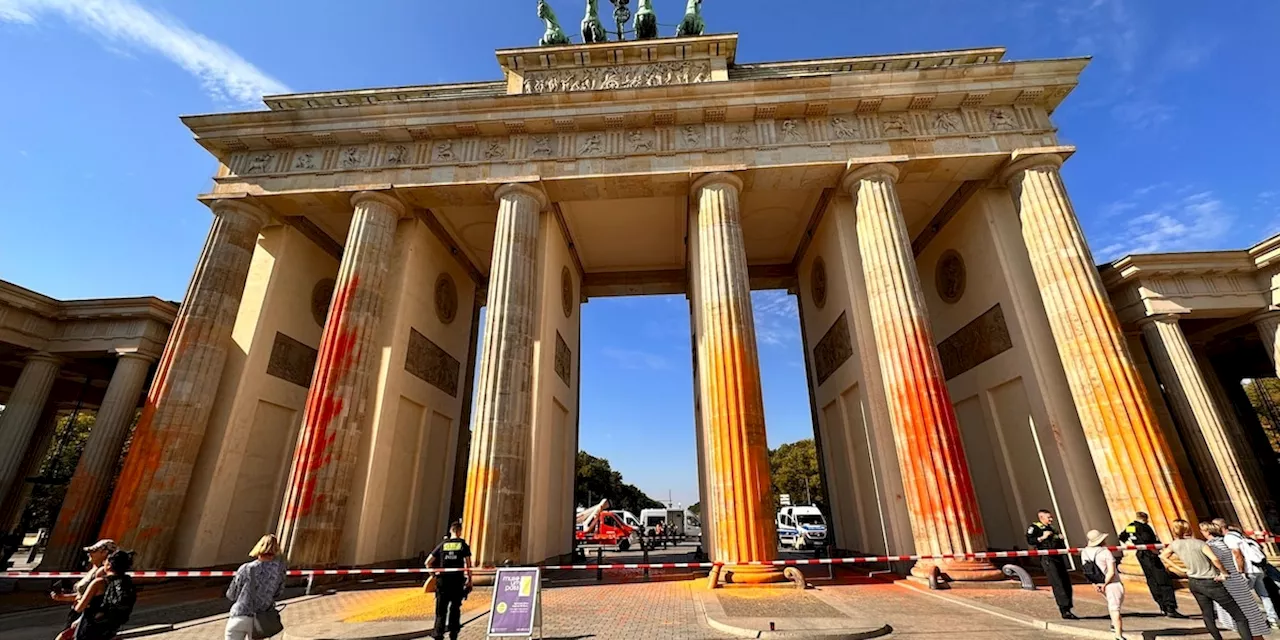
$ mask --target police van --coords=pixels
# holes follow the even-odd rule
[[[816,506],[784,506],[778,512],[776,518],[776,525],[779,545],[796,549],[813,548],[821,547],[826,544],[826,524],[824,516]]]

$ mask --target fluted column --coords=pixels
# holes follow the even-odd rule
[[[987,543],[956,417],[935,345],[908,232],[894,186],[899,171],[890,164],[877,164],[854,169],[842,181],[856,201],[856,227],[878,359],[880,365],[917,554],[944,554],[988,551]],[[989,561],[955,560],[917,563],[912,570],[916,576],[926,576],[936,564],[944,577],[953,580],[998,580],[1004,577]]]
[[[1054,153],[1017,158],[1004,172],[1022,225],[1022,233],[1050,327],[1107,502],[1117,531],[1130,521],[1137,510],[1149,513],[1157,533],[1164,539],[1170,538],[1169,523],[1176,518],[1189,518],[1195,513],[1153,410],[1149,396],[1124,345],[1122,333],[1058,171],[1063,159]]]
[[[123,445],[136,412],[146,376],[155,357],[134,352],[120,355],[81,456],[69,485],[40,566],[42,570],[67,570],[74,569],[85,545],[92,542],[99,517],[103,511]]]
[[[14,531],[18,526],[25,509],[29,502],[33,486],[25,480],[38,474],[51,447],[58,425],[56,404],[47,402],[44,412],[38,420],[36,431],[24,455],[23,464],[13,482],[0,507],[0,534]]]
[[[4,413],[0,415],[0,496],[8,495],[23,464],[22,456],[27,451],[38,424],[61,364],[58,358],[47,353],[37,352],[26,357],[24,366],[7,402]]]
[[[123,548],[135,550],[135,566],[140,569],[158,568],[165,563],[201,445],[231,342],[231,336],[259,232],[268,220],[267,214],[253,205],[235,201],[221,201],[213,205],[214,220],[159,363],[121,474],[116,483],[100,536],[115,539]]]
[[[1276,370],[1278,378],[1280,375],[1280,311],[1269,310],[1254,316],[1253,321],[1259,333],[1268,356]]]
[[[707,469],[707,484],[712,504],[715,561],[728,563],[773,560],[776,556],[776,535],[757,345],[739,203],[742,181],[732,174],[716,173],[697,179],[691,190],[697,206],[697,238],[696,275],[698,281],[693,302],[697,307],[697,346],[699,394]],[[726,579],[733,582],[765,582],[783,579],[779,568],[738,566],[726,569]]]
[[[1266,524],[1259,507],[1259,501],[1249,484],[1229,438],[1225,413],[1215,401],[1175,316],[1165,315],[1143,319],[1141,327],[1154,361],[1155,368],[1170,400],[1194,462],[1205,481],[1201,483],[1214,516],[1220,516],[1249,530],[1263,530]]]
[[[379,355],[375,342],[382,318],[385,294],[383,285],[392,259],[397,223],[407,212],[403,204],[388,194],[362,191],[351,198],[354,210],[319,348],[315,373],[307,397],[302,426],[294,456],[279,533],[291,564],[305,566],[336,564],[345,521],[345,512],[353,482],[361,432],[364,427]]]
[[[523,563],[523,531],[529,452],[531,448],[532,424],[533,348],[537,291],[536,264],[539,215],[549,202],[540,190],[525,184],[507,184],[497,190],[498,209],[487,299],[487,312],[476,395],[463,522],[477,565],[490,566],[506,562]]]

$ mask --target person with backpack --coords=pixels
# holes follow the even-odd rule
[[[49,593],[52,600],[73,604],[69,611],[65,629],[58,635],[56,640],[71,640],[74,636],[76,623],[81,616],[81,612],[74,609],[74,605],[83,595],[94,580],[105,575],[107,558],[119,548],[112,539],[103,539],[83,549],[88,555],[89,569],[80,580],[75,583],[71,592],[66,592],[59,590]]]
[[[1277,628],[1277,611],[1264,581],[1270,580],[1265,570],[1268,563],[1265,553],[1257,542],[1243,535],[1239,527],[1227,525],[1225,519],[1217,518],[1213,520],[1223,533],[1222,540],[1232,552],[1238,551],[1244,562],[1240,569],[1251,590],[1259,596],[1269,627]]]
[[[1087,547],[1081,551],[1082,569],[1085,576],[1105,598],[1112,623],[1112,631],[1117,640],[1123,640],[1123,632],[1121,608],[1125,597],[1125,590],[1119,576],[1116,559],[1110,550],[1101,545],[1109,535],[1095,529],[1086,533]]]
[[[75,605],[75,610],[81,613],[76,625],[74,640],[111,640],[128,620],[136,603],[136,591],[128,572],[132,570],[133,553],[118,549],[107,558],[103,575],[92,582]]]
[[[276,558],[279,553],[279,543],[275,534],[265,534],[248,554],[255,559],[238,567],[225,596],[233,602],[225,630],[225,640],[243,640],[267,638],[283,632],[283,628],[275,602],[283,593],[286,574],[285,564]]]

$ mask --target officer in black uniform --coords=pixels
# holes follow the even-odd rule
[[[1040,556],[1043,570],[1051,586],[1062,619],[1075,620],[1079,618],[1072,612],[1073,602],[1073,591],[1064,555]],[[1053,527],[1054,516],[1047,510],[1039,510],[1037,521],[1031,524],[1026,533],[1027,542],[1032,549],[1042,550],[1065,549],[1065,543],[1062,537]]]
[[[431,553],[427,561],[427,568],[464,569],[467,570],[436,573],[435,639],[443,640],[446,627],[446,618],[450,640],[456,640],[460,631],[461,604],[471,589],[471,550],[468,543],[461,537],[462,529],[462,522],[453,522],[450,527],[450,535],[441,542]]]
[[[1149,550],[1139,550],[1134,553],[1141,566],[1152,597],[1159,606],[1164,615],[1173,618],[1187,618],[1178,609],[1172,581],[1157,552]],[[1126,526],[1119,534],[1120,543],[1139,545],[1159,544],[1160,540],[1152,527],[1148,524],[1149,516],[1144,512],[1137,512],[1135,521]]]

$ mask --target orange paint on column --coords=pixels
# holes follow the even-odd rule
[[[765,562],[776,558],[776,539],[758,357],[738,203],[741,181],[729,174],[711,174],[695,182],[692,192],[700,204],[696,222],[698,248],[696,270],[700,285],[694,290],[694,304],[697,308],[697,353],[708,492],[704,499],[713,506],[714,561],[729,563]],[[774,582],[784,579],[779,567],[727,567],[724,574],[726,581],[746,583]]]
[[[945,554],[987,551],[985,534],[956,419],[927,317],[909,238],[894,188],[898,169],[883,164],[859,168],[845,176],[844,183],[856,200],[858,246],[862,258],[873,333],[885,390],[916,552],[920,554]],[[921,578],[937,567],[945,580],[999,580],[1005,576],[988,561],[951,560],[916,563],[911,572]]]

